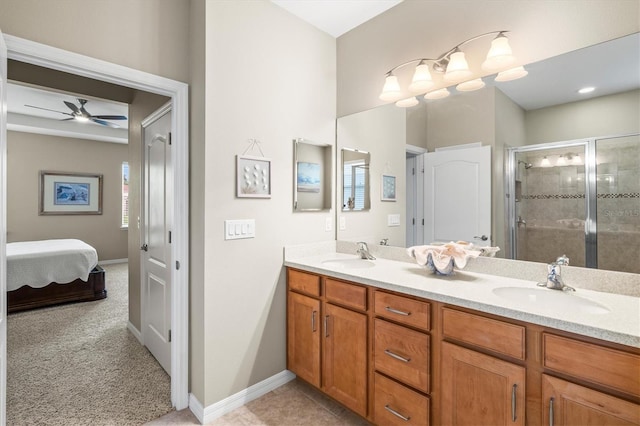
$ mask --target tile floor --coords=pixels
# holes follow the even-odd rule
[[[331,400],[304,382],[298,380],[294,380],[241,407],[209,423],[210,426],[242,426],[246,425],[261,426],[368,426],[370,423]],[[178,426],[199,425],[197,418],[187,409],[168,414],[145,425],[148,426],[173,425]]]

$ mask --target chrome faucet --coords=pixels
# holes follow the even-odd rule
[[[554,262],[548,265],[547,268],[548,269],[547,278],[546,282],[538,283],[538,286],[546,287],[550,289],[566,291],[575,291],[575,289],[565,284],[562,278],[561,273],[561,265],[569,265],[569,260],[567,256],[563,255]]]
[[[370,254],[367,243],[365,242],[358,242],[359,247],[357,250],[357,254],[363,259],[375,260],[376,258]]]

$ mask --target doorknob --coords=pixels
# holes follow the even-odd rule
[[[148,244],[144,243],[146,244],[144,244],[141,246],[141,250],[146,251],[144,252],[148,251]]]
[[[489,238],[485,235],[481,235],[483,236],[475,236],[472,238],[477,239],[484,241],[487,241],[488,239]]]

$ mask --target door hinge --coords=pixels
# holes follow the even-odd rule
[[[412,225],[415,225],[416,223],[415,218],[412,218]]]
[[[415,172],[415,168],[412,168],[412,175],[413,175],[417,174]]]
[[[178,261],[175,262],[176,266],[176,270],[179,270],[180,268],[180,262]]]
[[[171,342],[172,340],[172,336],[171,329],[169,329],[168,334],[168,341]]]
[[[172,240],[172,233],[170,230],[168,233],[168,243],[171,244]]]
[[[422,220],[422,226],[424,226],[425,225],[424,218]]]
[[[168,141],[169,145],[172,145],[172,135],[170,131],[168,134]]]

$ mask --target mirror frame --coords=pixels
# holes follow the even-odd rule
[[[301,138],[295,138],[293,142],[294,159],[293,164],[293,212],[317,212],[331,210],[333,206],[333,188],[334,184],[333,175],[333,162],[334,158],[333,151],[333,145],[329,144],[315,142]],[[313,189],[301,190],[298,181],[299,176],[298,171],[299,163],[307,161],[299,161],[307,159],[308,155],[303,152],[309,150],[317,148],[319,155],[316,155],[314,161],[319,161],[319,163],[310,163],[319,165],[318,176],[318,190]],[[299,197],[299,193],[313,194],[317,192],[319,194],[316,201],[319,207],[308,207],[301,205],[306,203],[300,198],[311,198],[309,197]],[[302,149],[304,145],[307,149]]]

